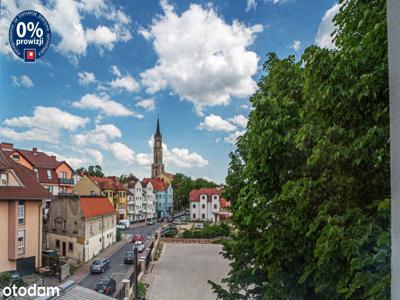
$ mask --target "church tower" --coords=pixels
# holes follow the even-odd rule
[[[153,162],[152,166],[151,177],[154,178],[158,177],[160,175],[164,174],[164,165],[162,160],[163,156],[162,151],[162,136],[160,131],[159,116],[157,119],[157,127],[156,132],[154,135],[153,156]]]

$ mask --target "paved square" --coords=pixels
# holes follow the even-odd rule
[[[174,300],[178,299],[193,300],[213,300],[217,298],[212,292],[211,287],[207,282],[209,279],[215,282],[220,282],[222,278],[227,276],[229,269],[228,261],[223,258],[219,253],[222,249],[221,245],[209,244],[166,244],[160,261],[156,263],[152,273],[154,277],[153,285],[150,292],[149,300]]]

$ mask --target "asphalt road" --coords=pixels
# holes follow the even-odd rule
[[[126,251],[132,249],[132,243],[127,243],[127,244],[114,253],[110,258],[111,263],[109,268],[105,272],[101,274],[89,274],[78,284],[80,285],[94,290],[97,282],[101,277],[105,275],[114,278],[117,284],[121,282],[127,272],[132,265],[125,265],[123,261],[124,257]],[[160,225],[156,223],[155,225],[144,225],[139,227],[135,227],[123,232],[131,236],[135,234],[141,234],[145,236],[149,234],[153,235],[159,226]]]

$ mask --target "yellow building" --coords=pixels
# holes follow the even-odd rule
[[[117,214],[118,219],[128,219],[127,208],[127,190],[122,183],[118,182],[117,181],[115,176],[105,177],[99,177],[84,175],[80,181],[75,185],[73,190],[76,194],[83,195],[92,195],[106,196],[114,207]]]

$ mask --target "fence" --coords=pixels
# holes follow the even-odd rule
[[[198,239],[188,238],[161,238],[160,240],[161,242],[170,243],[177,243],[196,244],[212,244],[216,242],[217,241],[219,241],[223,238],[219,237],[218,238],[206,239],[202,239],[196,238]]]

